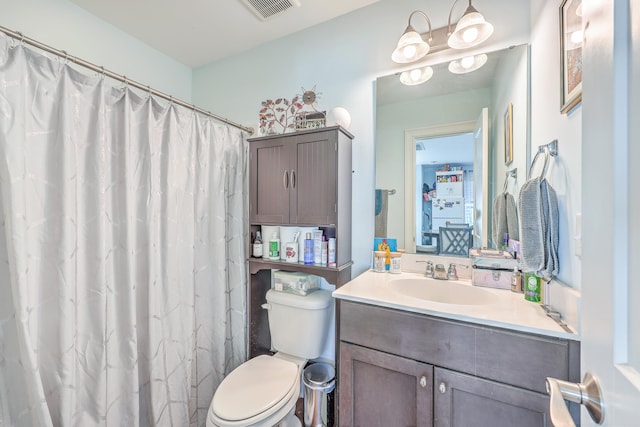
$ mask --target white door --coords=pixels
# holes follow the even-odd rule
[[[637,79],[640,74],[640,3],[636,0],[583,0],[583,21],[585,36],[583,68],[582,140],[582,186],[583,190],[582,239],[581,368],[583,374],[588,371],[600,379],[605,405],[604,426],[640,426],[640,166],[640,91]],[[581,416],[583,426],[595,425],[583,408]]]
[[[477,121],[474,133],[474,221],[473,226],[474,242],[474,246],[479,247],[488,247],[490,210],[489,212],[489,200],[488,196],[489,192],[489,142],[488,133],[489,127],[488,123],[489,119],[488,108],[483,108]]]

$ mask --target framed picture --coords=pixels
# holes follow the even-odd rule
[[[504,128],[505,136],[504,140],[505,144],[505,165],[509,165],[513,160],[513,106],[510,102],[504,116]]]
[[[559,20],[560,24],[561,74],[561,113],[567,113],[581,101],[582,97],[582,48],[583,42],[582,19],[582,0],[562,0]]]

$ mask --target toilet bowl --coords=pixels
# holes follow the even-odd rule
[[[294,358],[286,355],[276,354],[272,356],[261,355],[248,361],[241,365],[225,378],[217,389],[209,409],[206,427],[271,427],[275,426],[293,412],[301,393],[300,381],[302,369],[307,360]],[[294,426],[297,419],[289,419],[288,423]]]
[[[301,395],[301,379],[302,371],[307,361],[320,355],[325,341],[332,298],[329,291],[319,290],[305,296],[287,294],[270,290],[267,294],[267,303],[263,307],[268,310],[269,322],[273,348],[278,351],[274,356],[262,355],[249,360],[232,371],[220,384],[214,395],[208,411],[206,427],[297,427],[301,425],[294,413],[297,402]]]

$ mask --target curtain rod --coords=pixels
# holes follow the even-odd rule
[[[20,32],[13,31],[0,25],[0,31],[13,38],[47,52],[63,58],[76,64],[109,77],[113,79],[149,93],[153,95],[169,101],[197,112],[247,132],[251,136],[254,132],[253,128],[242,125],[202,109],[186,102],[127,78],[127,77],[116,73],[74,56],[70,55],[66,52],[54,48],[33,39],[26,37]]]

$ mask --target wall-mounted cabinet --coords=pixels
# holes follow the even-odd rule
[[[291,263],[263,258],[249,258],[250,283],[249,294],[249,357],[269,351],[270,339],[265,311],[261,308],[270,285],[270,269],[304,272],[325,278],[328,283],[339,286],[351,280],[351,202],[352,162],[351,145],[353,136],[343,128],[336,126],[313,130],[249,139],[250,160],[249,171],[250,198],[249,215],[251,237],[264,225],[277,226],[311,226],[321,228],[324,236],[336,238],[336,266],[304,265],[300,254],[300,263]],[[271,236],[262,236],[265,240]]]

